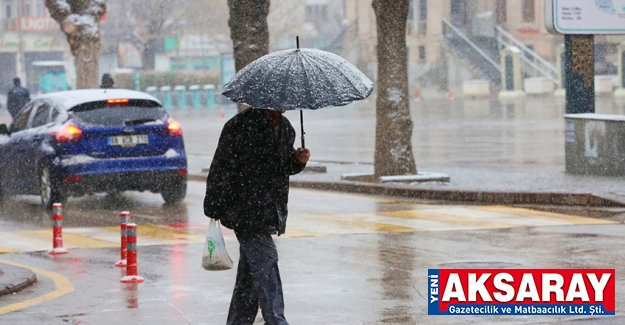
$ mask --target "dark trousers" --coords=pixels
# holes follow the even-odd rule
[[[284,304],[281,280],[279,274],[277,249],[270,234],[250,234],[236,233],[240,246],[240,256],[235,286],[227,320],[227,325],[252,325],[256,317],[259,305],[266,325],[289,325],[284,316]]]

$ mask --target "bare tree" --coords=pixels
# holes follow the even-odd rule
[[[409,5],[409,0],[373,0],[373,8],[375,12],[377,24],[377,54],[378,70],[376,110],[376,141],[374,159],[374,168],[376,176],[416,174],[417,170],[411,143],[413,124],[410,115],[408,96],[408,80],[406,34],[406,28]]]
[[[260,57],[268,53],[269,43],[269,34],[267,20],[267,16],[269,12],[270,0],[228,0],[228,3],[230,15],[229,24],[233,45],[236,71],[240,70],[248,64]],[[243,109],[243,105],[238,104],[239,111]]]
[[[104,31],[108,40],[128,43],[134,46],[141,54],[143,70],[153,70],[155,66],[155,56],[163,46],[166,36],[174,36],[183,28],[187,26],[188,22],[185,15],[185,6],[189,5],[191,1],[183,0],[121,0],[110,2],[111,13]]]
[[[45,4],[49,11],[52,18],[58,22],[62,31],[66,36],[72,53],[75,57],[77,78],[76,85],[77,89],[98,88],[98,79],[99,67],[98,63],[100,46],[100,19],[106,12],[105,0],[45,0]]]

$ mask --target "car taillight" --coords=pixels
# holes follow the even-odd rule
[[[176,121],[172,120],[171,119],[168,125],[169,134],[173,136],[182,136],[183,134],[181,126]]]
[[[187,170],[185,169],[178,169],[177,174],[178,172],[178,175],[182,176],[186,176],[187,174]]]
[[[70,125],[65,126],[62,130],[56,131],[51,132],[51,136],[52,135],[56,138],[57,142],[69,142],[78,140],[81,136],[82,134],[82,130],[76,126],[70,124]]]
[[[81,181],[82,177],[81,175],[74,175],[76,176],[71,176],[67,177],[62,180],[62,183],[73,183]]]

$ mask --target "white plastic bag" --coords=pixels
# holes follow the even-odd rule
[[[206,270],[212,271],[227,270],[233,268],[233,260],[230,258],[226,249],[220,223],[218,220],[210,219],[209,225],[205,240],[202,261],[202,267]]]

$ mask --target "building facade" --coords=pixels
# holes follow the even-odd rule
[[[558,49],[563,42],[563,36],[549,34],[545,27],[545,0],[411,0],[408,18],[407,43],[409,56],[411,83],[437,83],[443,88],[451,87],[450,83],[458,83],[465,79],[477,79],[485,77],[478,70],[483,63],[478,56],[484,56],[483,61],[499,62],[499,51],[506,46],[513,45],[523,48],[524,63],[543,62],[556,66]],[[353,48],[344,54],[353,62],[358,62],[359,67],[369,75],[375,78],[376,70],[376,21],[371,1],[353,0],[346,0],[346,18],[350,36],[346,38],[346,49]],[[616,74],[616,44],[622,41],[624,37],[612,36],[595,36],[596,74]],[[525,76],[543,76],[534,71],[524,71]],[[557,76],[545,75],[554,81]],[[483,54],[474,54],[470,52],[478,52]]]
[[[71,79],[71,71],[73,67],[71,54],[65,37],[60,30],[58,23],[51,18],[43,0],[0,0],[0,93],[5,94],[8,88],[12,87],[12,80],[15,76],[19,76],[23,79],[22,83],[30,89],[31,93],[39,92],[38,75],[38,66],[45,65],[40,61],[47,61],[64,62],[67,67],[69,79]]]

